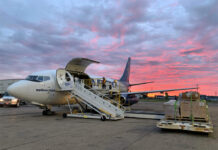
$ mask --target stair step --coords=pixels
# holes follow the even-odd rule
[[[103,94],[97,94],[99,93],[91,89],[84,88],[84,85],[76,83],[75,82],[74,87],[72,91],[72,94],[78,96],[81,101],[82,102],[87,105],[91,108],[98,112],[98,113],[105,114],[110,118],[113,119],[123,119],[124,117],[124,110],[122,110],[108,101],[110,99],[106,100],[103,97],[102,99]]]

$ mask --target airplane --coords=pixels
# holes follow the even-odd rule
[[[89,75],[85,71],[88,66],[93,63],[100,63],[97,61],[85,58],[73,58],[66,66],[64,69],[51,70],[47,70],[33,73],[27,76],[26,79],[18,81],[13,84],[9,86],[7,90],[9,94],[22,100],[27,101],[44,109],[42,113],[44,115],[50,114],[52,112],[51,109],[52,106],[59,105],[73,104],[78,103],[77,97],[72,97],[69,91],[73,89],[71,83],[75,82],[75,79],[80,82],[83,82],[88,79],[94,81],[96,80]],[[144,91],[140,92],[129,92],[129,87],[144,84],[151,83],[153,82],[146,82],[134,84],[130,84],[129,82],[130,68],[131,58],[128,58],[126,66],[122,76],[117,82],[119,88],[119,92],[112,93],[112,98],[119,93],[121,98],[121,104],[125,106],[129,105],[133,105],[139,101],[135,96],[135,94],[143,94],[160,92],[164,92],[182,90],[197,89],[195,88],[169,89],[165,90]],[[108,80],[109,84],[116,80]],[[69,90],[69,86],[72,88]],[[63,89],[66,87],[68,89]],[[106,91],[110,90],[105,89]]]

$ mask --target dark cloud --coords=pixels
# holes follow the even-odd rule
[[[191,49],[193,50],[189,50],[181,51],[180,54],[185,55],[195,54],[199,54],[203,52],[203,49]]]
[[[141,59],[143,60],[132,60],[134,61],[133,64],[139,66],[156,66],[161,65],[162,62],[158,61],[151,61],[144,59],[145,60]]]
[[[206,71],[206,72],[211,71],[212,68],[211,67],[203,66],[197,67],[195,66],[191,67],[187,66],[185,67],[168,67],[171,69],[182,71],[195,71],[199,72]]]

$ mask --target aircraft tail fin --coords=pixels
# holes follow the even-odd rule
[[[130,70],[131,58],[129,57],[124,71],[122,76],[119,81],[124,82],[130,83],[129,82]]]

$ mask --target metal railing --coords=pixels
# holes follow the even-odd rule
[[[90,91],[102,98],[108,101],[114,105],[119,107],[121,110],[126,111],[125,107],[119,103],[117,101],[110,98],[104,94],[99,91],[98,91],[94,89],[89,86],[85,85],[89,91]]]
[[[119,108],[123,111],[126,111],[125,107],[121,105],[121,104],[114,100],[109,98],[109,97],[106,96],[102,93],[101,92],[96,90],[89,86],[84,84],[84,82],[75,82],[74,84],[76,85],[77,84],[83,87],[84,88],[85,88],[94,94],[105,100],[110,102],[110,103]]]

